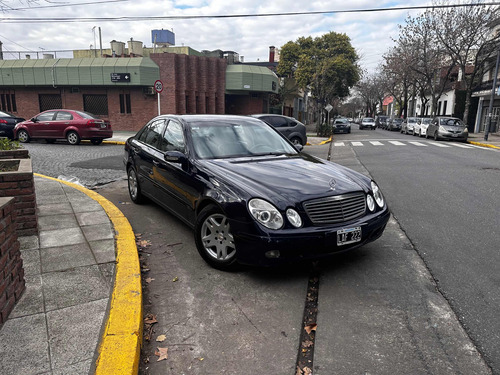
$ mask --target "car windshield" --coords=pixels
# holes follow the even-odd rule
[[[336,122],[335,123],[343,124],[348,123],[348,120],[346,119],[338,119],[334,121]]]
[[[364,117],[363,122],[374,122],[374,119],[372,118],[365,118]]]
[[[395,118],[393,121],[397,123],[402,123],[403,119],[399,118]]]
[[[423,118],[421,122],[424,124],[430,124],[431,120],[430,118]]]
[[[270,126],[263,123],[251,121],[212,120],[210,121],[197,121],[189,123],[188,131],[190,131],[195,153],[199,159],[205,159],[241,157],[247,157],[265,155],[297,154],[299,152],[291,145]]]
[[[408,121],[410,123],[416,123],[416,119],[414,118],[409,118]]]
[[[455,118],[444,118],[440,119],[440,125],[455,126],[464,126],[463,122],[459,119]]]

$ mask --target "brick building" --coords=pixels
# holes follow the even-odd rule
[[[146,57],[123,54],[117,57],[95,57],[0,60],[0,109],[28,119],[47,109],[66,108],[86,111],[110,120],[114,130],[137,131],[149,120],[158,114],[158,99],[153,87],[156,80],[162,80],[163,90],[159,96],[161,113],[184,114],[246,114],[267,112],[270,93],[278,93],[278,77],[265,67],[252,67],[241,64],[228,64],[227,59],[205,56],[163,52],[150,54]]]

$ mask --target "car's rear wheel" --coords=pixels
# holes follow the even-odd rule
[[[135,170],[131,165],[127,170],[128,188],[129,194],[131,199],[134,203],[139,204],[143,203],[145,199],[142,193],[137,175]]]
[[[201,210],[197,218],[195,226],[195,242],[199,253],[204,260],[213,267],[225,271],[233,270],[237,267],[236,256],[236,248],[234,242],[234,238],[231,232],[228,218],[220,209],[213,205],[209,205]]]
[[[100,145],[103,141],[104,140],[100,138],[98,139],[91,139],[91,143],[95,145]]]
[[[70,143],[72,145],[78,145],[80,142],[80,136],[74,131],[70,131],[69,133],[68,131],[66,138],[69,144]]]
[[[21,143],[28,143],[30,141],[30,137],[27,131],[25,130],[20,130],[17,135],[18,139]]]
[[[295,137],[293,137],[290,141],[295,145],[302,145],[302,143],[300,139],[301,138]]]

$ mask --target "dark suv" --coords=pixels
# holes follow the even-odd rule
[[[305,145],[307,142],[306,130],[306,126],[294,118],[286,116],[273,114],[255,114],[250,116],[260,119],[264,121],[272,126],[285,136],[294,144],[298,144]]]

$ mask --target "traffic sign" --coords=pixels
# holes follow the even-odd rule
[[[163,84],[161,80],[156,80],[154,84],[154,88],[157,93],[161,93],[163,90]]]
[[[130,73],[110,73],[111,78],[111,82],[130,82]]]

